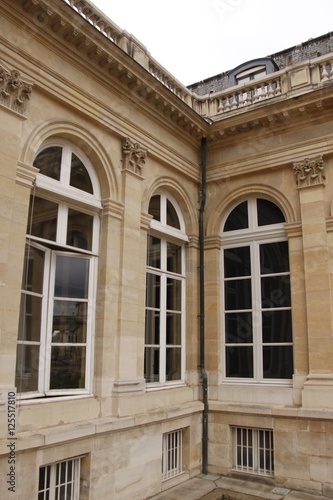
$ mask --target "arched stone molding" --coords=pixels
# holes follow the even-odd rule
[[[287,198],[281,191],[270,186],[259,184],[252,184],[244,186],[229,193],[226,197],[221,200],[213,210],[209,210],[210,214],[207,220],[207,236],[220,234],[222,222],[234,204],[235,205],[248,197],[255,195],[260,197],[261,196],[268,199],[279,206],[285,215],[287,223],[293,223],[297,221],[295,211],[289,200]]]
[[[48,139],[55,138],[59,138],[67,140],[75,144],[78,148],[84,152],[91,162],[97,174],[101,188],[101,198],[106,199],[110,198],[118,200],[119,196],[119,190],[114,172],[112,161],[99,141],[93,134],[79,125],[71,122],[53,120],[44,123],[33,131],[22,149],[20,161],[25,164],[32,165],[34,160],[41,145]]]
[[[186,233],[190,235],[198,233],[198,225],[197,221],[198,217],[198,211],[191,198],[183,187],[173,179],[169,177],[161,177],[154,181],[144,192],[142,202],[142,212],[147,213],[150,199],[155,193],[162,190],[170,193],[174,198],[178,204],[182,212],[184,218],[186,229]]]

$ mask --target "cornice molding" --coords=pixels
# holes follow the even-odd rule
[[[192,106],[191,92],[179,82],[175,87],[176,80],[154,61],[147,50],[139,41],[117,26],[86,0],[63,0],[51,3],[51,0],[24,0],[23,5],[23,15],[25,20],[40,25],[35,36],[50,35],[50,39],[59,40],[68,45],[73,54],[77,53],[82,61],[108,79],[109,83],[116,82],[121,82],[120,88],[127,94],[131,93],[132,97],[160,115],[164,121],[169,120],[172,125],[179,127],[195,140],[205,134],[206,124],[203,118],[195,112]]]

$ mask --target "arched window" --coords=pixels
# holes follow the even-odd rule
[[[226,380],[239,379],[257,382],[279,381],[291,380],[293,371],[292,318],[288,242],[285,235],[284,226],[285,219],[281,209],[269,200],[258,198],[251,198],[238,204],[227,217],[223,229],[223,308],[224,376]]]
[[[22,398],[69,394],[91,391],[93,348],[95,287],[99,232],[99,210],[101,206],[98,181],[88,159],[78,150],[67,143],[59,142],[42,147],[33,164],[39,169],[36,180],[36,185],[31,195],[27,231],[27,237],[23,276],[17,351],[16,376],[16,387]]]
[[[184,361],[185,357],[184,348],[184,328],[185,288],[185,265],[184,244],[187,239],[184,229],[184,224],[181,213],[175,201],[167,194],[156,194],[151,198],[149,206],[149,213],[153,216],[148,237],[147,252],[146,301],[145,344],[145,377],[147,384],[163,385],[179,383],[184,380]]]

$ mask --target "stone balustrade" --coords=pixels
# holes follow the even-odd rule
[[[269,100],[273,103],[287,98],[297,96],[328,84],[333,83],[333,62],[332,53],[312,60],[308,60],[298,64],[270,74],[242,85],[237,85],[222,91],[201,96],[192,95],[192,106],[198,114],[216,119],[222,118],[225,114],[229,116],[234,113],[238,113],[263,104],[267,105]]]
[[[282,100],[290,96],[299,95],[310,90],[333,82],[333,61],[332,54],[305,61],[270,74],[246,84],[238,85],[219,92],[200,96],[191,91],[176,79],[152,57],[145,46],[133,36],[122,30],[100,11],[85,0],[63,0],[111,41],[117,45],[125,52],[148,71],[160,82],[180,99],[202,116],[217,120],[227,115],[243,112],[263,104],[267,105],[268,101],[275,102]]]

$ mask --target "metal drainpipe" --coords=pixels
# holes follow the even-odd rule
[[[199,267],[200,271],[199,276],[199,289],[200,297],[199,301],[200,319],[200,368],[202,380],[203,400],[204,407],[202,425],[202,473],[207,475],[208,457],[208,382],[207,373],[205,367],[205,306],[204,283],[204,213],[206,202],[206,137],[203,137],[201,141],[201,201],[199,211]]]

